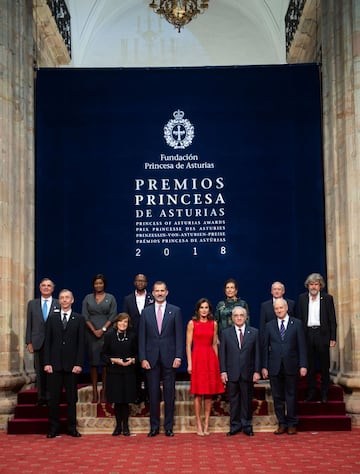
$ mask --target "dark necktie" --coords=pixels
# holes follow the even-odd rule
[[[285,329],[284,322],[282,319],[280,327],[280,332],[281,338],[283,341],[285,334]]]
[[[65,313],[64,312],[62,322],[64,330],[65,328],[66,330],[67,322],[67,313]]]
[[[243,334],[242,329],[239,329],[239,336],[240,344],[240,348],[242,348],[243,342],[243,338],[244,338]]]

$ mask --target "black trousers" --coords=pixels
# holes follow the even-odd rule
[[[308,366],[308,392],[311,394],[315,394],[316,390],[316,378],[317,368],[320,367],[321,381],[321,391],[323,394],[327,394],[330,380],[329,372],[330,366],[330,355],[329,342],[325,342],[321,336],[320,328],[313,329],[308,327],[307,332],[307,344]]]
[[[127,403],[114,403],[114,412],[116,420],[116,424],[117,428],[119,428],[123,430],[128,429],[129,411],[129,404]]]
[[[53,433],[60,433],[60,404],[63,387],[65,390],[66,399],[67,405],[67,430],[72,431],[76,430],[76,413],[77,391],[77,382],[78,376],[71,372],[61,371],[57,371],[51,374],[48,374],[49,402],[49,430]]]
[[[230,430],[233,431],[249,428],[252,426],[252,409],[253,387],[253,382],[244,381],[241,377],[238,381],[227,381],[227,391],[230,407]]]

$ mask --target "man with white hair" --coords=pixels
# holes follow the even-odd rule
[[[305,338],[303,326],[300,320],[289,316],[287,310],[288,310],[287,303],[282,297],[275,300],[274,307],[276,318],[268,322],[265,329],[263,353],[263,364],[262,375],[264,379],[270,378],[271,391],[274,402],[274,408],[276,416],[278,420],[278,427],[274,434],[279,435],[286,433],[290,435],[297,435],[297,426],[298,422],[297,409],[297,396],[298,378],[306,376],[307,370],[307,359]]]

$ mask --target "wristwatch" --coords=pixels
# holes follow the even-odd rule
[[[107,329],[104,325],[104,327],[102,327],[102,331],[105,332],[107,331]]]

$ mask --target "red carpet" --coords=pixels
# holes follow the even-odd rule
[[[8,435],[4,432],[0,432],[0,473],[24,473],[29,474],[52,473],[91,474],[118,474],[129,473],[140,474],[177,473],[181,474],[242,472],[247,473],[332,473],[351,474],[360,473],[360,428],[355,428],[350,432],[302,432],[295,436],[284,435],[276,436],[271,433],[256,433],[252,439],[242,434],[227,438],[223,433],[214,433],[207,437],[199,437],[194,434],[176,434],[174,438],[166,438],[163,434],[151,439],[142,434],[128,438],[121,436],[116,438],[109,435],[89,435],[76,439],[64,435],[58,438],[48,440],[42,435]]]

